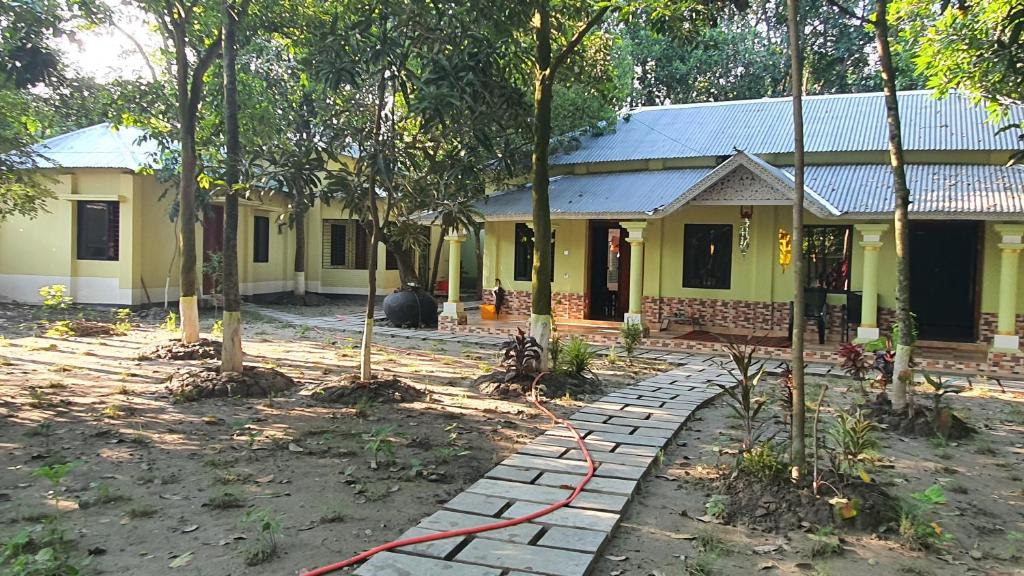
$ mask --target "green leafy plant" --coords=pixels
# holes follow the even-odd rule
[[[505,381],[510,382],[518,377],[536,373],[540,366],[542,348],[537,340],[532,336],[527,336],[522,328],[517,328],[517,334],[503,345],[503,356],[500,364],[505,370]]]
[[[223,320],[219,319],[212,324],[211,330],[211,334],[216,337],[223,337]]]
[[[584,338],[575,335],[570,338],[564,350],[563,370],[568,373],[578,376],[588,374],[592,374],[592,365],[596,355],[594,351]]]
[[[282,517],[265,508],[258,508],[249,511],[244,515],[241,524],[255,527],[255,537],[250,545],[243,550],[243,557],[246,565],[255,566],[263,563],[277,556],[279,542],[282,531]]]
[[[624,351],[625,351],[627,358],[631,359],[643,336],[643,327],[640,323],[634,322],[625,322],[620,329],[620,339]]]
[[[220,294],[222,290],[223,273],[224,265],[222,252],[211,252],[208,256],[208,260],[203,264],[202,269],[203,274],[210,279],[212,285],[211,294],[215,295]]]
[[[73,302],[73,298],[67,294],[69,288],[64,285],[48,285],[40,288],[38,293],[42,298],[42,306],[44,310],[48,312],[64,310],[70,307]]]
[[[727,497],[723,495],[713,495],[705,504],[705,511],[708,516],[714,519],[719,520],[723,518],[726,512]]]
[[[839,537],[834,528],[828,526],[818,528],[814,532],[806,534],[812,543],[810,551],[811,558],[815,558],[839,554],[842,550],[842,545]]]
[[[79,561],[72,557],[73,547],[72,543],[66,539],[63,529],[53,522],[44,522],[34,527],[23,529],[5,541],[0,546],[0,567],[4,576],[79,576],[89,560]]]
[[[926,383],[930,386],[932,393],[932,400],[933,404],[932,409],[933,425],[937,434],[944,438],[948,435],[952,419],[952,415],[948,408],[943,405],[943,399],[946,395],[953,394],[959,394],[966,390],[966,386],[960,383],[945,379],[940,376],[934,377],[926,372],[921,372]]]
[[[899,538],[903,544],[913,549],[928,549],[941,546],[952,540],[952,536],[942,528],[938,522],[930,519],[934,506],[946,504],[947,500],[943,489],[941,485],[936,484],[923,491],[911,494],[910,498],[903,501],[900,507],[898,527]]]
[[[606,362],[610,365],[616,365],[619,361],[619,357],[614,343],[610,348],[606,357]]]
[[[46,479],[50,482],[53,489],[50,496],[54,503],[54,508],[59,511],[59,487],[67,475],[73,469],[79,465],[75,462],[48,465],[37,468],[32,472],[32,476]]]
[[[125,335],[131,332],[131,327],[132,311],[127,308],[116,309],[114,314],[115,318],[114,328],[114,332],[119,335]]]
[[[785,469],[785,464],[783,458],[783,450],[778,446],[770,442],[760,442],[750,450],[741,455],[738,468],[740,472],[765,482],[770,482],[779,478]]]
[[[550,366],[554,370],[558,370],[561,365],[562,356],[562,352],[564,348],[564,344],[559,334],[553,334],[550,340],[549,347]]]
[[[374,428],[370,433],[364,435],[364,439],[368,441],[364,449],[370,454],[371,468],[376,469],[380,462],[393,460],[395,455],[395,444],[392,438],[395,426],[382,426]]]
[[[73,321],[67,320],[61,320],[49,324],[45,333],[46,337],[59,338],[66,338],[75,336],[76,332]]]
[[[860,474],[872,466],[876,458],[880,443],[877,437],[878,425],[869,419],[863,411],[858,410],[854,415],[839,411],[836,415],[834,423],[826,432],[827,440],[825,449],[834,472],[839,476]]]
[[[727,404],[739,418],[743,425],[742,451],[747,452],[753,448],[759,435],[760,427],[755,420],[767,402],[764,397],[756,397],[754,393],[765,371],[762,361],[754,361],[753,357],[756,347],[743,343],[730,342],[724,346],[735,369],[722,365],[737,384],[733,386],[715,382],[716,386],[723,390],[729,399]]]
[[[239,493],[233,490],[221,490],[209,497],[205,505],[211,508],[219,510],[226,509],[239,508],[244,505],[244,499]]]
[[[169,311],[164,321],[160,326],[164,330],[172,332],[178,332],[178,318],[177,314],[173,311]]]

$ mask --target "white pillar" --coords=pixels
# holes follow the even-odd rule
[[[861,321],[858,327],[855,342],[862,343],[873,341],[880,337],[880,331],[877,322],[878,298],[878,263],[880,250],[883,245],[881,238],[882,234],[888,230],[889,224],[858,224],[854,226],[863,238],[859,244],[864,250],[862,284],[862,302]]]
[[[449,244],[448,300],[444,303],[441,316],[452,319],[459,324],[464,324],[468,321],[460,295],[461,283],[461,254],[462,246],[467,236],[461,232],[454,232],[448,236],[444,238]]]
[[[1001,251],[1000,282],[997,327],[993,340],[992,352],[1019,353],[1020,337],[1016,329],[1016,321],[1020,254],[1024,248],[1024,224],[1006,224],[1004,225],[995,225],[995,230],[1002,237],[998,246]]]
[[[628,234],[626,239],[630,246],[630,257],[629,306],[628,311],[624,316],[624,323],[645,325],[643,317],[643,295],[644,289],[643,285],[644,269],[644,243],[643,232],[647,225],[646,221],[620,222],[620,225],[627,230]]]

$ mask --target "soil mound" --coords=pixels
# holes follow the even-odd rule
[[[184,344],[177,340],[168,341],[145,350],[137,356],[137,360],[198,360],[219,359],[221,355],[222,343],[218,341],[207,339],[201,339],[197,342],[192,344]]]
[[[173,399],[177,402],[194,401],[211,398],[241,397],[250,398],[266,398],[290,390],[296,386],[295,380],[277,370],[260,367],[247,367],[240,373],[222,373],[215,367],[179,372],[172,377],[170,389]]]
[[[407,384],[396,378],[382,379],[373,379],[369,381],[360,381],[353,376],[337,380],[333,382],[313,387],[306,392],[314,399],[323,402],[352,406],[370,401],[381,403],[402,403],[416,401],[422,399],[425,395],[422,390]]]
[[[900,413],[892,411],[892,402],[885,393],[882,393],[865,406],[872,420],[887,426],[889,430],[906,437],[921,437],[926,438],[939,435],[948,440],[960,440],[966,438],[975,433],[974,429],[947,407],[940,407],[938,418],[936,418],[931,407],[916,405],[908,412]]]
[[[745,475],[723,481],[720,492],[728,496],[724,521],[730,524],[748,526],[771,532],[783,532],[800,529],[808,524],[815,526],[832,526],[862,531],[874,531],[892,521],[899,502],[880,485],[854,481],[842,487],[843,496],[853,504],[858,512],[850,518],[841,518],[836,509],[829,501],[834,493],[828,486],[822,486],[816,498],[809,486],[796,486],[787,481],[766,482]],[[837,486],[838,479],[832,478],[829,483]]]
[[[544,376],[539,383],[540,393],[549,398],[559,398],[567,395],[573,398],[601,391],[601,384],[597,379],[584,376],[562,373],[551,373]],[[502,398],[515,398],[527,396],[532,393],[532,387],[535,376],[522,375],[507,381],[505,372],[498,371],[476,378],[473,383],[478,390],[487,395]]]

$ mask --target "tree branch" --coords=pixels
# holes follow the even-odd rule
[[[836,9],[845,16],[863,25],[874,23],[871,18],[858,14],[842,4],[837,0],[826,0],[826,3]]]
[[[580,27],[569,41],[556,56],[552,62],[548,70],[548,78],[553,77],[558,68],[564,64],[590,31],[600,23],[610,10],[611,6],[606,6],[601,8],[584,24]]]
[[[192,74],[191,84],[189,92],[189,109],[194,114],[198,109],[200,102],[205,73],[209,70],[213,63],[220,54],[222,48],[221,37],[223,32],[219,31],[209,45],[208,45],[194,67]]]
[[[149,71],[152,79],[156,83],[159,79],[158,75],[149,57],[141,43],[130,33],[117,23],[112,21],[111,22],[112,27],[123,35],[131,42],[143,59],[145,64]]]

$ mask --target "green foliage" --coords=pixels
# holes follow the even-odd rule
[[[36,468],[32,473],[32,477],[44,478],[49,481],[54,489],[57,489],[69,472],[79,465],[75,462],[49,465]]]
[[[785,469],[783,450],[778,446],[770,442],[760,442],[750,450],[742,454],[740,458],[738,468],[740,472],[765,482],[771,482],[779,479]]]
[[[67,294],[69,288],[64,285],[48,285],[40,288],[39,293],[42,298],[42,306],[45,311],[49,312],[65,310],[71,306],[73,302],[73,298]]]
[[[725,348],[733,365],[732,369],[723,365],[737,385],[727,385],[715,383],[728,397],[727,405],[741,420],[743,428],[742,451],[747,452],[753,448],[759,435],[760,426],[756,422],[757,417],[767,402],[766,398],[753,395],[765,371],[763,362],[753,360],[755,347],[745,343],[726,343]]]
[[[580,376],[587,374],[592,374],[592,367],[596,354],[583,337],[574,334],[569,340],[563,353],[564,357],[563,370],[568,373],[573,375]]]
[[[921,492],[913,493],[909,499],[905,499],[901,504],[898,525],[899,538],[903,544],[913,549],[928,549],[941,546],[952,540],[952,536],[944,530],[938,522],[930,520],[935,506],[948,503],[941,485],[936,484]]]
[[[66,338],[76,336],[76,331],[73,322],[68,320],[60,320],[49,324],[44,334],[48,337],[57,338]]]
[[[131,327],[132,311],[127,308],[116,309],[114,314],[115,318],[114,329],[115,333],[119,335],[125,335],[131,332]]]
[[[643,337],[643,325],[633,322],[625,322],[620,330],[620,339],[623,348],[628,358],[631,358]]]
[[[564,346],[561,336],[556,333],[553,333],[549,343],[549,350],[550,365],[552,369],[557,371],[560,368],[562,359],[562,353]]]
[[[826,432],[825,450],[834,471],[841,475],[853,475],[870,468],[877,457],[877,452],[881,445],[877,437],[878,425],[867,417],[864,411],[859,410],[853,415],[840,411],[836,413],[834,423]]]
[[[244,506],[244,499],[237,491],[231,490],[222,490],[215,493],[209,497],[205,505],[212,509],[218,510],[238,508]]]
[[[164,321],[160,327],[164,330],[171,332],[178,332],[178,318],[177,314],[173,311],[169,311]]]
[[[959,394],[966,390],[966,386],[964,384],[947,379],[940,376],[933,376],[926,372],[922,371],[922,376],[931,389],[933,405],[932,407],[933,423],[936,433],[944,438],[949,431],[948,427],[949,423],[945,421],[951,416],[948,412],[942,405],[943,398],[949,394]]]
[[[713,495],[705,504],[705,511],[708,516],[715,519],[722,519],[726,512],[727,497],[723,495]]]
[[[834,528],[828,526],[818,528],[812,533],[807,534],[808,538],[812,541],[810,556],[814,558],[839,554],[842,550],[842,546],[839,537]]]
[[[219,319],[212,324],[211,330],[211,335],[218,337],[223,337],[223,320]]]
[[[52,520],[34,527],[21,530],[0,545],[0,567],[2,576],[77,576],[83,573],[83,568],[88,562],[78,560],[72,557],[73,547],[71,542],[67,540],[63,530]]]
[[[208,260],[203,263],[202,269],[203,275],[210,278],[212,286],[211,294],[221,294],[223,290],[224,268],[224,258],[222,252],[210,252],[208,256]]]
[[[244,515],[241,524],[254,527],[255,537],[250,545],[243,550],[243,557],[246,565],[255,566],[263,563],[277,556],[279,542],[282,532],[282,517],[273,513],[273,511],[265,508],[258,508],[249,511]]]
[[[370,455],[371,463],[371,467],[376,467],[379,462],[388,462],[393,460],[395,456],[395,444],[393,438],[395,428],[392,424],[388,426],[381,426],[373,428],[369,433],[364,435],[364,439],[368,441],[364,448]]]

